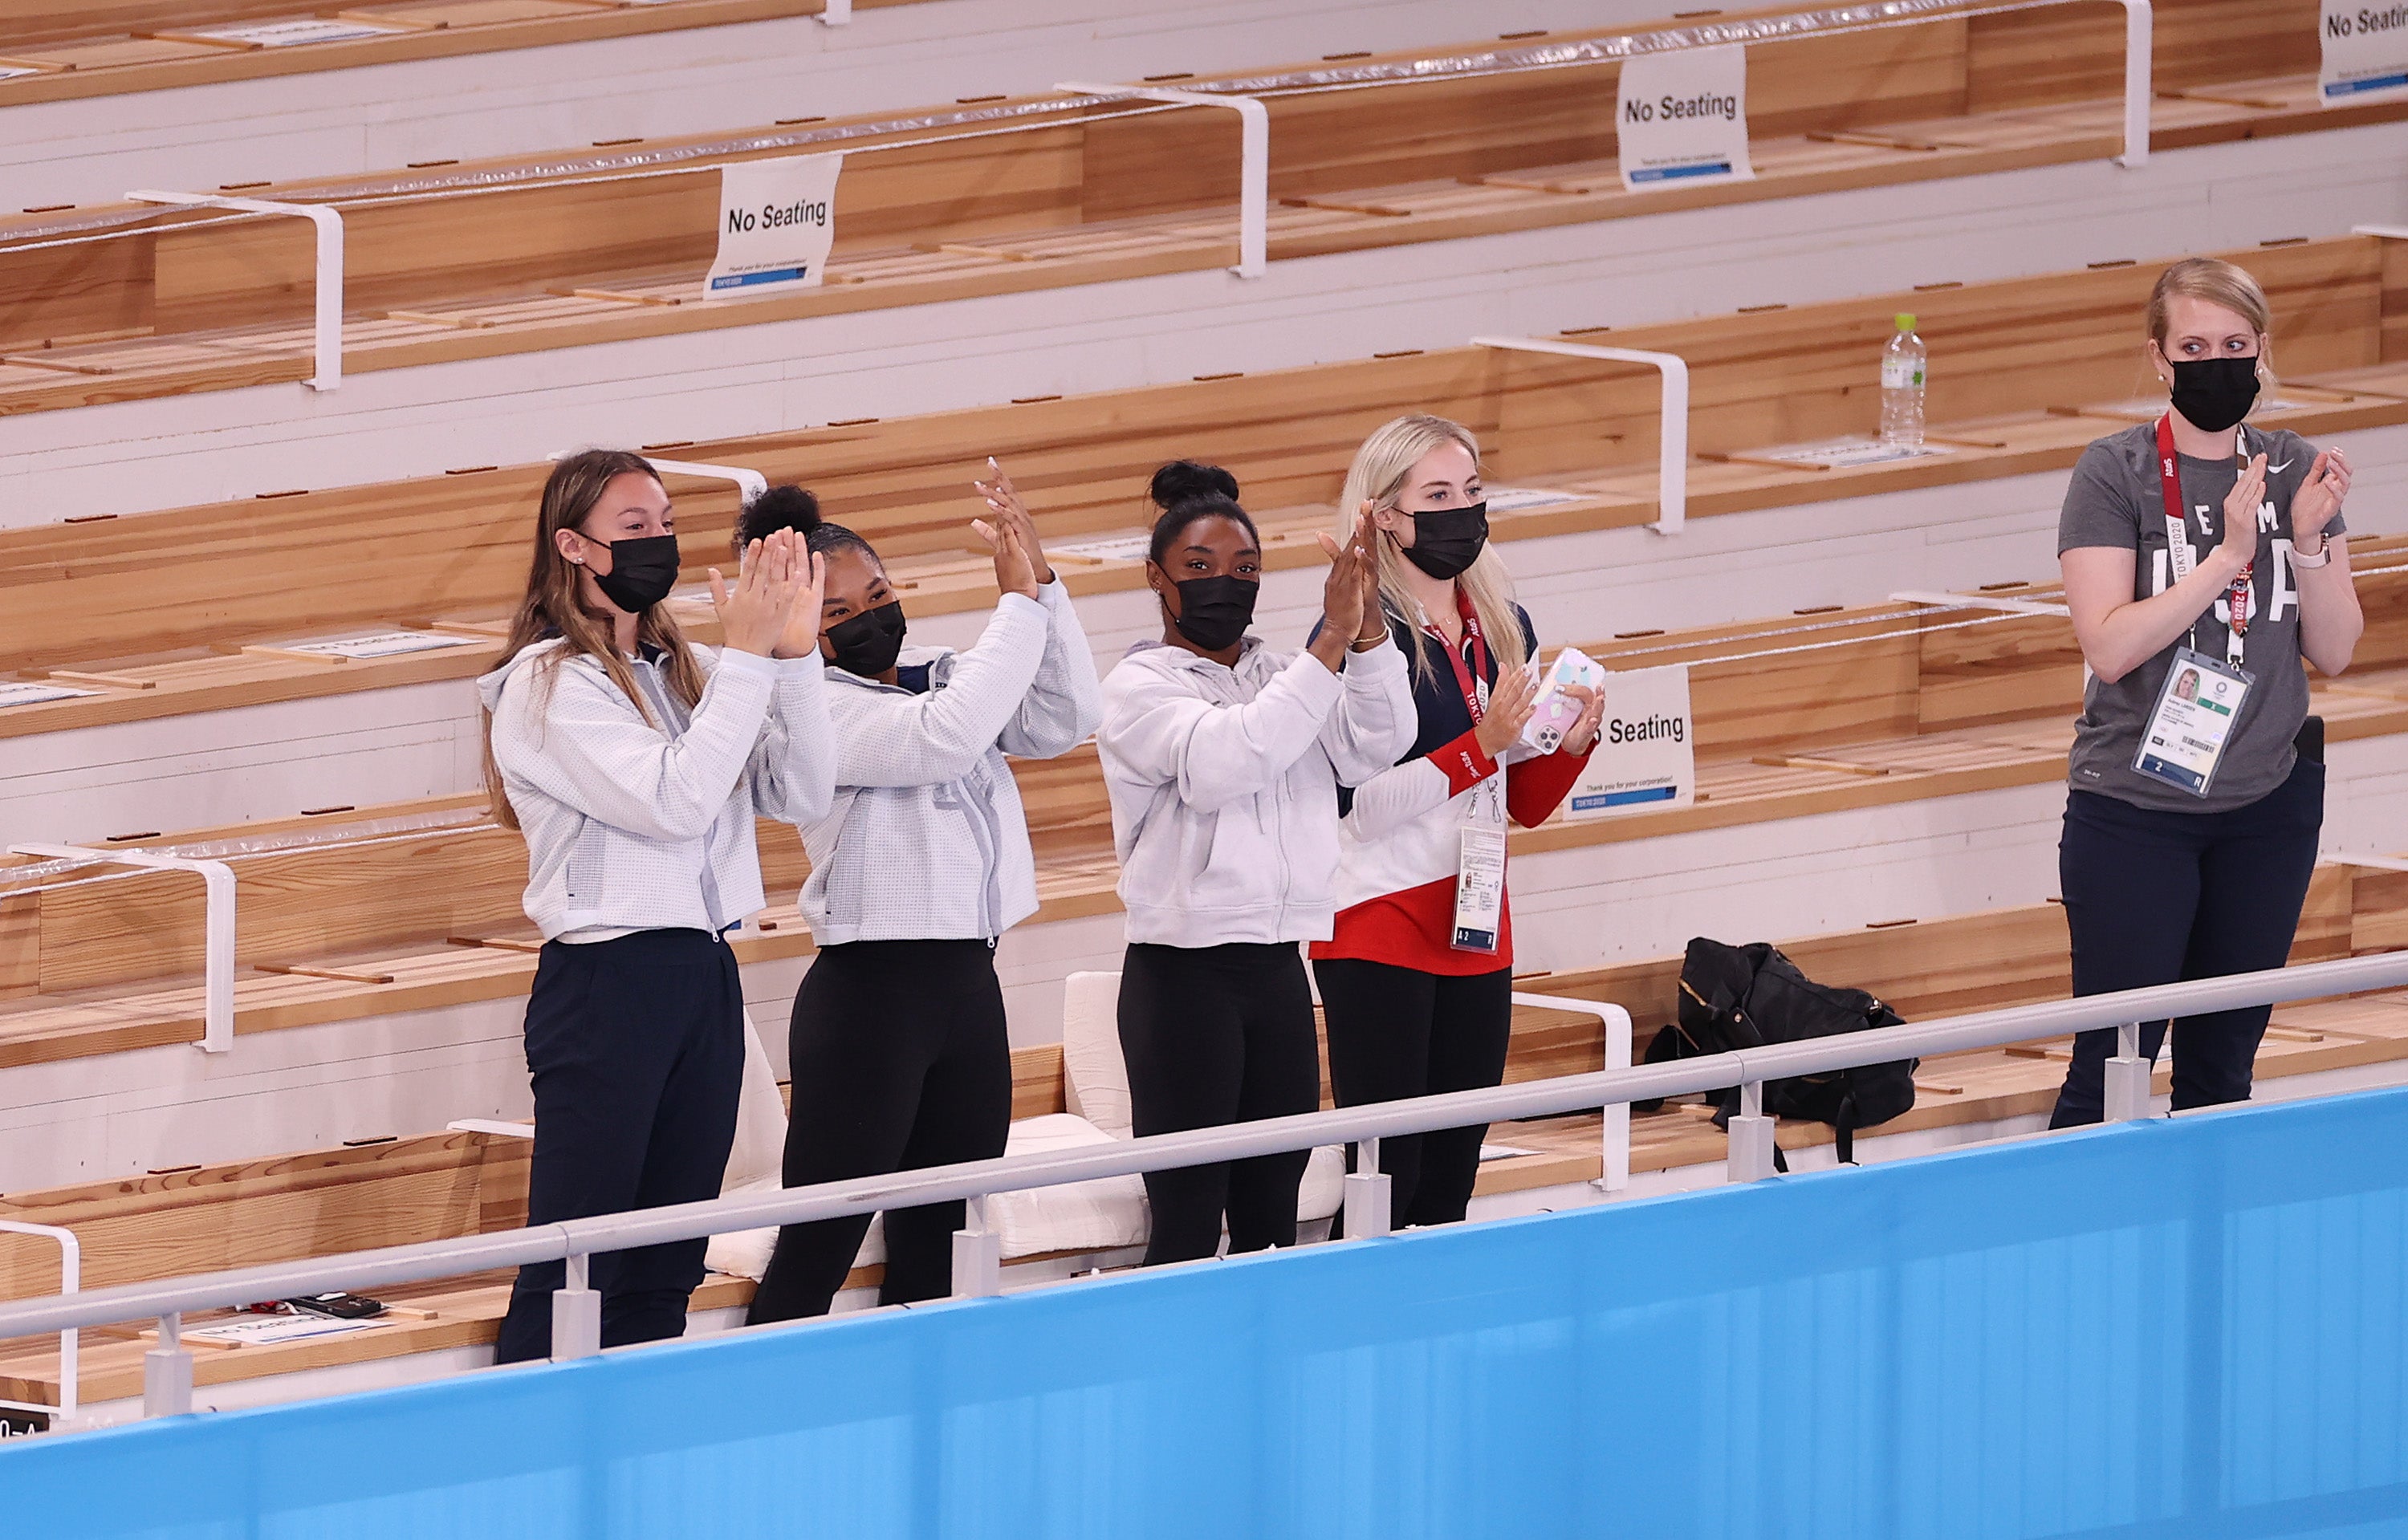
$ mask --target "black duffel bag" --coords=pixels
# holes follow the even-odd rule
[[[1868,991],[1815,983],[1769,942],[1738,947],[1698,936],[1687,945],[1682,975],[1678,1021],[1659,1033],[1645,1055],[1649,1063],[1902,1024],[1902,1018]],[[1915,1061],[1909,1059],[1767,1082],[1763,1110],[1770,1116],[1822,1122],[1835,1128],[1838,1160],[1853,1164],[1855,1131],[1886,1122],[1914,1106]],[[1723,1091],[1715,1125],[1724,1126],[1739,1107],[1738,1087]]]

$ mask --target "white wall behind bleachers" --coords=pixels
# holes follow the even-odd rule
[[[324,488],[538,457],[565,446],[695,440],[792,430],[860,416],[887,417],[1183,380],[1197,374],[1300,366],[1402,349],[1457,347],[1476,334],[1657,322],[1769,303],[1806,303],[2080,268],[2086,263],[2244,248],[2261,239],[2343,235],[2357,223],[2408,220],[2408,123],[2163,152],[2137,172],[2097,162],[1283,262],[1254,283],[1214,270],[349,376],[339,392],[316,396],[298,384],[210,392],[0,418],[0,528],[97,512],[139,512],[304,487]],[[2102,398],[2138,389],[2144,377],[2137,363],[2129,378],[2100,380]]]
[[[850,27],[829,28],[804,17],[13,107],[0,139],[0,180],[12,206],[112,202],[133,188],[213,189],[222,184],[371,173],[439,159],[469,159],[580,148],[595,140],[707,135],[810,115],[831,117],[931,107],[971,95],[1040,93],[1061,80],[1129,81],[1179,71],[1205,74],[1292,64],[1333,52],[1441,47],[1509,31],[1607,27],[1667,15],[1664,0],[1518,0],[1469,7],[1447,0],[929,0],[861,11]]]

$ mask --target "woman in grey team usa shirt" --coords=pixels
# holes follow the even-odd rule
[[[2148,363],[2172,393],[2168,415],[2093,442],[2077,463],[2061,514],[2058,545],[2067,601],[2091,677],[2073,748],[2059,863],[2077,996],[2282,966],[2287,958],[2315,858],[2325,792],[2320,734],[2308,720],[2304,659],[2329,677],[2347,666],[2363,624],[2350,575],[2341,511],[2351,473],[2340,448],[2319,450],[2294,434],[2243,425],[2270,371],[2268,302],[2252,276],[2227,262],[2193,258],[2166,270],[2148,306]],[[2174,1024],[2173,1107],[2246,1101],[2267,1007],[2186,1018]],[[2080,1034],[2051,1126],[2101,1119],[2103,1067],[2117,1036],[2112,1029]],[[2167,1024],[2144,1026],[2143,1054],[2154,1060]]]

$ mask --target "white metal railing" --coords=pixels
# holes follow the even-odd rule
[[[79,1403],[79,1327],[61,1327],[59,1400],[55,1408],[30,1403],[0,1400],[0,1405],[49,1416],[51,1431],[63,1431],[76,1422]],[[0,1217],[0,1232],[52,1240],[60,1247],[60,1298],[77,1295],[81,1288],[79,1240],[70,1229]]]
[[[1761,1180],[1772,1175],[1772,1119],[1761,1116],[1763,1084],[1772,1080],[2107,1028],[2120,1029],[2119,1051],[2107,1064],[2106,1103],[2112,1119],[2136,1119],[2147,1111],[2150,1063],[2137,1055],[2139,1022],[2408,985],[2408,949],[1995,1011],[1627,1068],[927,1169],[410,1245],[0,1304],[0,1340],[156,1317],[161,1343],[146,1362],[146,1416],[190,1410],[191,1360],[179,1338],[182,1313],[335,1290],[354,1290],[529,1263],[566,1262],[565,1286],[554,1297],[555,1358],[589,1357],[598,1347],[598,1297],[587,1285],[591,1255],[728,1233],[961,1200],[974,1204],[955,1255],[981,1262],[994,1254],[980,1206],[989,1194],[1275,1154],[1341,1141],[1358,1146],[1358,1173],[1375,1173],[1378,1138],[1512,1119],[1559,1115],[1640,1099],[1741,1089],[1741,1114],[1731,1119],[1727,1172],[1731,1180]],[[1376,1176],[1349,1190],[1349,1219],[1367,1238],[1386,1233],[1389,1214]],[[982,1269],[956,1284],[985,1292],[990,1282]]]
[[[198,859],[137,848],[104,849],[69,845],[29,843],[7,846],[11,854],[74,861],[81,864],[111,863],[192,873],[203,877],[206,892],[204,955],[204,1034],[198,1046],[208,1053],[223,1053],[231,1049],[235,1034],[236,880],[232,867],[223,860]]]
[[[309,220],[315,228],[314,320],[313,324],[315,374],[304,383],[320,392],[332,392],[340,386],[343,371],[342,322],[344,282],[344,234],[340,211],[331,204],[300,204],[234,196],[137,189],[124,194],[128,202],[198,208],[210,207],[259,214],[289,216]]]
[[[1240,119],[1240,262],[1230,270],[1243,278],[1258,278],[1266,275],[1268,263],[1268,118],[1267,106],[1254,97],[1231,93],[1202,93],[1153,86],[1059,82],[1053,89],[1071,95],[1154,101],[1176,106],[1215,107],[1237,111]]]
[[[1470,346],[1592,360],[1638,364],[1656,367],[1661,375],[1660,397],[1658,518],[1652,527],[1661,535],[1678,534],[1684,525],[1687,485],[1690,379],[1686,361],[1671,353],[1527,337],[1475,336]]]
[[[732,481],[738,489],[740,501],[747,506],[767,491],[767,483],[765,473],[747,467],[658,458],[648,454],[643,458],[657,470],[675,474]],[[554,463],[580,451],[562,449],[549,452],[547,459]]]

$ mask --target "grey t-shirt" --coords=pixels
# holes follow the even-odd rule
[[[2307,476],[2317,450],[2293,432],[2243,428],[2241,452],[2267,454],[2267,494],[2258,516],[2260,535],[2251,578],[2253,601],[2242,665],[2255,680],[2206,796],[2194,795],[2134,770],[2142,734],[2175,657],[2172,646],[2112,684],[2091,677],[2071,756],[2070,785],[2147,809],[2214,813],[2249,805],[2281,786],[2294,767],[2293,741],[2308,711],[2309,692],[2300,649],[2298,583],[2291,565],[2290,503]],[[2152,421],[2100,439],[2087,446],[2074,470],[2060,517],[2058,549],[2104,548],[2136,551],[2135,600],[2152,598],[2174,582]],[[2239,460],[2204,461],[2182,456],[2179,467],[2194,567],[2222,538],[2224,501],[2239,477]],[[2219,662],[2227,657],[2226,603],[2220,598],[2195,621],[2187,644]],[[2340,535],[2344,522],[2336,516],[2327,533]]]

